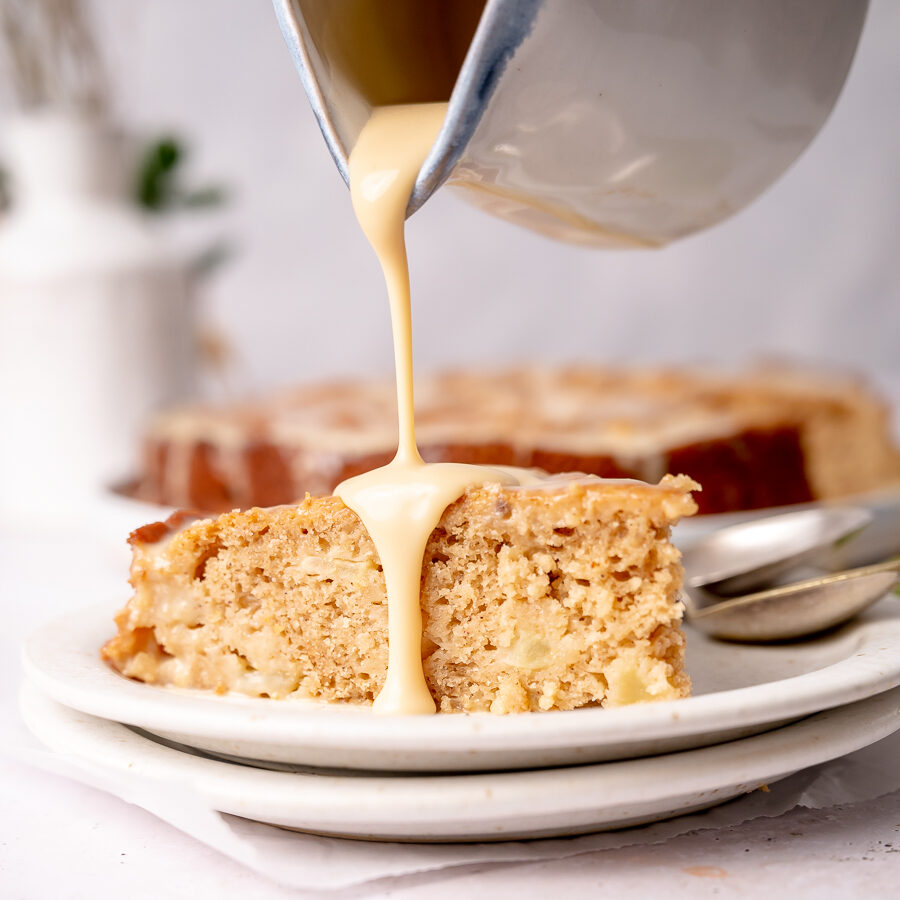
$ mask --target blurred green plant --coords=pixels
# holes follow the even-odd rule
[[[151,143],[144,152],[139,162],[135,186],[135,201],[147,211],[158,213],[176,209],[200,209],[220,206],[227,200],[225,191],[218,185],[189,190],[182,187],[179,183],[178,173],[185,155],[183,145],[174,137],[166,136]]]
[[[149,143],[139,159],[134,184],[134,201],[150,214],[162,214],[173,211],[207,209],[218,207],[227,202],[227,193],[222,187],[213,185],[195,189],[186,189],[181,185],[179,176],[186,154],[183,144],[174,136],[164,136]],[[218,239],[199,253],[189,265],[193,277],[202,279],[220,267],[232,255],[232,248],[226,240]]]

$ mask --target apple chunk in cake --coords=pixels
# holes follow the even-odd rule
[[[679,596],[682,577],[679,553],[669,540],[670,526],[697,508],[689,492],[697,486],[687,478],[666,476],[658,486],[625,480],[561,477],[534,489],[489,485],[471,489],[448,508],[428,541],[421,576],[422,652],[426,680],[440,711],[513,712],[603,706],[687,696],[691,684],[683,668],[684,647]],[[118,632],[103,648],[104,659],[123,674],[149,683],[280,698],[297,697],[370,704],[384,683],[388,659],[387,598],[377,551],[358,517],[336,497],[308,498],[295,505],[234,512],[196,521],[185,514],[139,529],[131,536],[133,597],[117,616]]]

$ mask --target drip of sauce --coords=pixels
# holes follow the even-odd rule
[[[490,482],[518,485],[521,480],[513,470],[450,463],[426,464],[422,459],[415,440],[410,292],[404,228],[407,207],[417,175],[437,136],[446,112],[445,102],[376,107],[362,131],[349,159],[351,197],[356,215],[382,266],[390,302],[396,370],[399,430],[397,455],[388,465],[342,482],[334,492],[358,515],[369,532],[381,560],[388,599],[389,661],[385,685],[373,703],[376,713],[421,714],[435,713],[435,704],[426,682],[421,659],[422,627],[420,600],[421,567],[427,541],[446,508],[470,487]]]

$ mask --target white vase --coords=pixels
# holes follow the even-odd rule
[[[45,110],[17,118],[7,130],[5,159],[10,169],[13,206],[0,223],[0,512],[40,516],[71,513],[135,467],[141,424],[156,407],[186,398],[193,386],[193,331],[185,267],[162,241],[128,196],[121,141],[101,122]]]

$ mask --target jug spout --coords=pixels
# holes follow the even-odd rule
[[[565,0],[459,0],[451,5],[437,0],[273,0],[279,22],[328,146],[346,182],[348,154],[375,104],[449,100],[445,123],[418,177],[407,212],[412,215],[443,182],[462,187],[465,197],[493,214],[555,238],[597,246],[658,246],[714,225],[746,206],[787,169],[820,129],[837,100],[856,49],[868,0],[772,0],[750,4],[724,4],[715,0]]]
[[[348,159],[355,141],[376,104],[448,101],[448,114],[440,134],[417,179],[408,210],[410,216],[449,177],[470,140],[507,62],[530,30],[543,0],[456,0],[451,4],[426,0],[392,0],[388,5],[378,0],[273,0],[277,19],[323,135],[342,178],[349,184]]]

